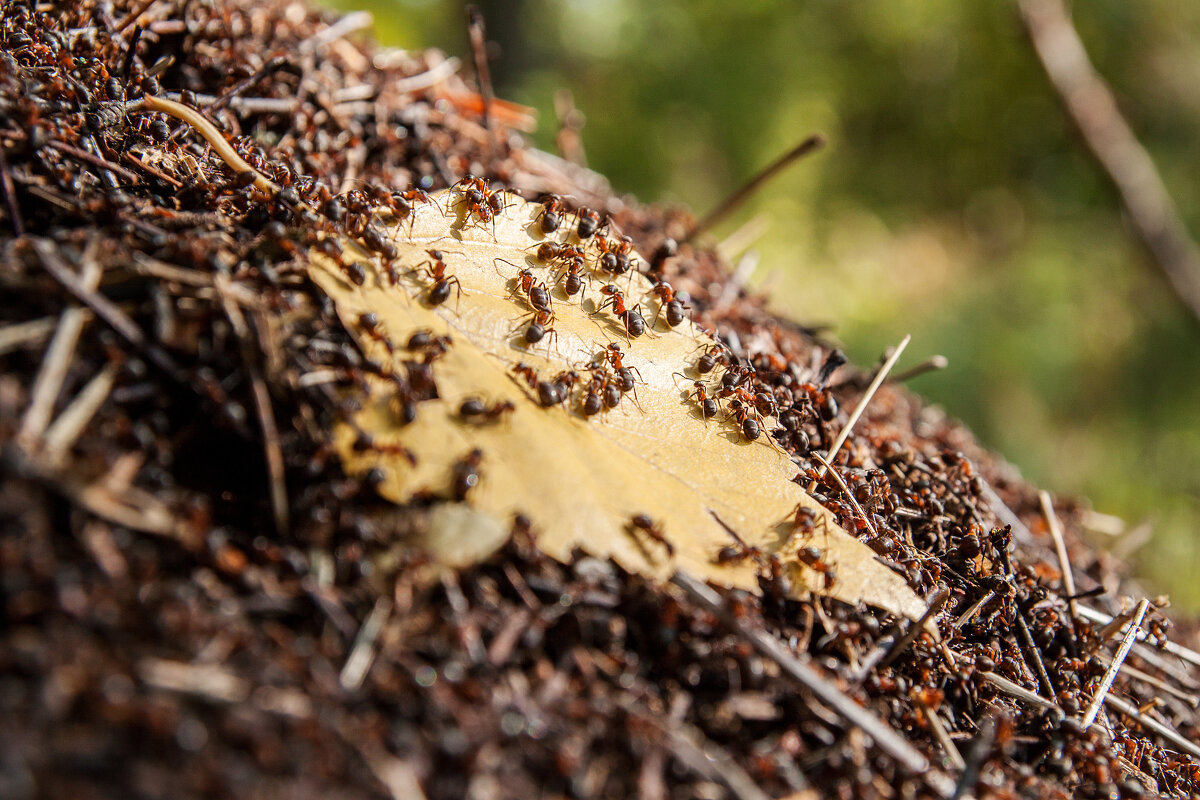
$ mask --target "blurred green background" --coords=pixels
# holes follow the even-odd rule
[[[901,366],[937,352],[949,357],[949,369],[913,381],[912,387],[967,422],[981,439],[1053,492],[1086,494],[1096,510],[1153,526],[1153,536],[1132,554],[1149,590],[1170,592],[1176,605],[1200,609],[1197,532],[1200,515],[1200,327],[1175,299],[1123,225],[1117,197],[1083,151],[1048,86],[1011,4],[934,0],[814,1],[765,0],[633,3],[627,0],[511,0],[481,3],[497,52],[491,68],[498,95],[541,110],[536,144],[553,152],[555,91],[568,88],[587,121],[582,135],[591,166],[643,200],[687,203],[700,214],[809,132],[824,132],[831,145],[791,169],[714,233],[719,239],[760,214],[771,226],[753,245],[761,257],[754,282],[770,288],[777,309],[803,322],[831,322],[854,359],[869,364],[907,332],[915,337]],[[1191,230],[1200,233],[1200,5],[1186,0],[1096,0],[1075,6],[1075,22],[1097,68],[1112,87],[1128,120],[1150,152]],[[375,11],[378,37],[387,45],[414,48],[436,46],[471,63],[462,4],[425,0],[340,0],[340,7]],[[1097,534],[1097,542],[1109,547],[1120,540]]]

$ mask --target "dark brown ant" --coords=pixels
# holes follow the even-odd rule
[[[606,298],[596,309],[597,313],[610,306],[612,307],[614,313],[622,323],[629,337],[636,338],[646,332],[645,322],[640,310],[640,304],[629,309],[625,304],[624,296],[616,285],[608,284],[601,288],[601,292]]]
[[[494,223],[495,218],[508,206],[501,200],[502,190],[490,190],[486,181],[477,177],[468,175],[455,184],[462,202],[466,205],[469,214],[474,214],[479,224]]]
[[[428,329],[419,329],[411,335],[406,345],[407,349],[414,351],[423,351],[425,364],[429,364],[444,355],[447,350],[452,343],[452,339],[448,336],[438,336]]]
[[[592,372],[592,378],[587,387],[582,404],[582,410],[585,416],[591,417],[600,412],[605,407],[604,398],[604,393],[608,385],[607,374],[603,368],[594,368]]]
[[[660,526],[655,523],[649,515],[640,513],[631,518],[630,522],[632,530],[641,532],[651,539],[663,546],[669,557],[673,557],[675,552],[674,546],[665,536]]]
[[[513,367],[512,371],[525,380],[529,387],[534,390],[537,394],[539,404],[544,407],[550,407],[561,403],[567,398],[558,383],[547,381],[542,381],[536,370],[522,362]]]
[[[489,404],[477,398],[470,398],[462,402],[459,411],[460,417],[465,421],[477,423],[492,423],[497,421],[507,414],[513,413],[516,407],[513,402],[507,400]]]
[[[696,366],[696,371],[700,374],[707,374],[719,363],[723,364],[728,363],[729,354],[727,349],[722,343],[715,343],[707,348],[697,361]]]
[[[584,259],[581,257],[575,257],[568,260],[564,270],[558,277],[563,277],[563,291],[568,297],[572,297],[583,289],[583,282],[582,271],[584,264]]]
[[[823,575],[824,587],[827,590],[836,584],[836,571],[822,559],[822,555],[819,549],[812,545],[808,545],[797,549],[797,559],[813,570]]]
[[[755,417],[755,412],[743,405],[741,401],[735,398],[729,404],[727,414],[740,426],[742,434],[746,440],[751,441],[757,440],[761,432],[760,426]]]
[[[454,463],[452,470],[452,493],[455,499],[461,501],[465,499],[469,491],[479,484],[480,476],[480,466],[483,456],[483,451],[476,447],[466,457]]]
[[[564,263],[574,258],[584,258],[584,252],[577,246],[546,241],[537,246],[536,254],[537,260],[547,263],[558,261]]]
[[[380,321],[377,314],[373,312],[367,312],[359,316],[358,321],[362,329],[369,337],[383,345],[389,353],[393,352],[393,345],[381,329]]]
[[[661,280],[652,287],[651,292],[659,298],[660,306],[652,327],[657,324],[659,316],[665,310],[667,323],[669,327],[673,328],[681,324],[684,319],[684,309],[689,308],[677,296],[676,292],[670,284]]]
[[[561,215],[565,211],[565,207],[560,197],[556,195],[549,195],[541,201],[543,208],[536,218],[542,233],[548,235],[557,231],[561,222]]]
[[[380,198],[383,203],[391,212],[396,219],[410,218],[410,235],[416,218],[412,213],[417,203],[426,204],[433,202],[428,193],[418,187],[404,191],[388,194],[382,192]]]
[[[776,560],[775,556],[757,547],[750,545],[735,531],[729,526],[714,512],[709,512],[734,540],[735,543],[721,548],[714,559],[714,563],[725,565],[741,562],[752,558],[760,567],[767,562]]]
[[[593,236],[599,229],[601,220],[599,213],[590,209],[582,206],[577,212],[578,225],[577,226],[577,235],[580,240],[586,240]]]
[[[427,292],[427,299],[430,305],[439,305],[448,299],[452,285],[457,292],[459,298],[461,298],[462,290],[461,283],[456,276],[448,275],[443,252],[434,249],[424,251],[431,257],[417,266],[414,271],[425,273],[432,283]]]
[[[629,254],[632,250],[633,244],[631,238],[623,235],[615,242],[604,237],[597,237],[596,242],[597,249],[601,252],[596,262],[601,270],[616,275],[621,275],[629,272],[631,265]]]
[[[416,466],[417,460],[412,451],[398,442],[390,443],[380,443],[364,431],[359,430],[352,448],[357,452],[371,452],[383,455],[398,455],[409,461],[412,466]]]
[[[707,426],[708,420],[715,416],[720,408],[719,400],[709,394],[706,384],[702,381],[692,381],[693,390],[689,393],[689,398],[695,400],[698,405],[703,420]],[[679,373],[673,373],[680,377],[687,377]]]

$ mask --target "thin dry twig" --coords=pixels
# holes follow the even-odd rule
[[[1122,116],[1111,91],[1094,68],[1062,0],[1018,0],[1019,12],[1045,73],[1091,155],[1116,188],[1135,233],[1144,244],[1177,296],[1200,321],[1200,251],[1192,240],[1152,160]]]
[[[346,691],[354,691],[360,688],[369,671],[375,655],[375,644],[381,631],[392,611],[392,603],[390,597],[382,596],[376,602],[370,614],[364,622],[356,637],[350,653],[339,675],[339,683]]]
[[[1103,676],[1101,683],[1083,718],[1083,727],[1089,727],[1100,710],[1116,676],[1135,641],[1142,622],[1149,606],[1149,601],[1144,598],[1139,602],[1133,619],[1111,663]]]
[[[1041,490],[1039,494],[1039,499],[1055,548],[1063,576],[1063,582],[1066,593],[1071,598],[1068,603],[1072,616],[1077,615],[1075,595],[1077,590],[1063,534],[1053,507],[1052,499],[1047,491]]]

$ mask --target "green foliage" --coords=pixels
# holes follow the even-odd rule
[[[906,332],[914,333],[914,351],[946,353],[951,368],[913,386],[968,422],[982,439],[1047,487],[1089,495],[1098,510],[1156,523],[1156,535],[1138,556],[1150,582],[1195,608],[1200,589],[1190,578],[1200,563],[1194,532],[1200,522],[1200,361],[1195,356],[1200,333],[1122,226],[1116,196],[1081,150],[1043,77],[1011,4],[904,0],[786,2],[777,0],[632,3],[628,0],[483,2],[491,36],[504,50],[492,66],[500,95],[541,108],[540,146],[553,149],[553,92],[568,87],[587,118],[584,139],[592,166],[643,199],[687,203],[701,213],[768,161],[811,131],[826,133],[832,145],[778,180],[716,235],[725,235],[756,214],[768,214],[773,226],[755,245],[762,257],[759,279],[773,288],[777,308],[804,321],[833,321],[857,361],[868,362]],[[1133,128],[1151,152],[1191,229],[1200,235],[1200,105],[1194,87],[1200,5],[1174,0],[1102,1],[1075,5],[1076,23],[1098,69],[1110,81]],[[375,7],[385,41],[411,47],[437,44],[456,54],[468,53],[461,6],[385,0],[341,0]]]

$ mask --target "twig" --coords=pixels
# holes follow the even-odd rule
[[[175,101],[151,95],[146,95],[126,108],[128,113],[148,111],[165,113],[190,124],[206,139],[216,153],[236,172],[250,172],[255,176],[254,185],[262,191],[277,195],[279,187],[248,164],[232,147],[217,128],[199,112]]]
[[[221,109],[228,105],[246,90],[256,84],[259,80],[276,71],[288,63],[288,59],[280,54],[271,58],[250,76],[240,81],[206,104],[205,108],[206,112],[211,113]],[[174,141],[185,129],[184,124],[175,128],[167,138],[168,143]]]
[[[17,237],[24,236],[24,227],[18,204],[13,181],[9,169],[3,146],[0,146],[0,188],[4,193],[14,233]]]
[[[1171,641],[1166,641],[1162,647],[1163,651],[1168,652],[1195,666],[1200,666],[1200,653]],[[1102,624],[1107,624],[1113,621],[1112,617],[1095,609],[1080,604],[1078,608],[1080,617]],[[1137,637],[1139,641],[1143,641],[1150,637],[1146,631],[1140,631]]]
[[[1060,526],[1052,504],[1052,500],[1048,492],[1041,490],[1039,494],[1039,499],[1055,548],[1063,576],[1063,583],[1067,595],[1072,598],[1076,595],[1077,591],[1069,558]],[[1070,599],[1068,603],[1072,616],[1077,616],[1076,599]]]
[[[107,398],[113,386],[118,371],[116,366],[110,364],[94,376],[47,430],[43,438],[42,457],[52,464],[60,462],[65,454],[70,449]]]
[[[69,368],[76,344],[89,315],[86,310],[73,305],[61,314],[54,336],[44,356],[30,394],[30,401],[22,420],[17,439],[27,451],[33,451],[36,440],[43,434],[53,415],[54,406]],[[83,274],[76,279],[83,290],[94,291],[99,282],[102,271],[89,248],[85,259]]]
[[[163,349],[150,341],[135,323],[111,301],[86,285],[77,277],[58,253],[55,245],[47,239],[36,239],[31,242],[45,270],[75,297],[94,312],[98,317],[129,342],[144,352],[151,361],[178,382],[184,382],[183,373]]]
[[[0,327],[0,356],[26,345],[39,341],[50,335],[56,329],[56,321],[54,317],[45,317]],[[90,312],[83,309],[83,313],[90,317]]]
[[[120,34],[147,11],[157,0],[143,0],[133,9],[117,24],[116,33]]]
[[[1139,603],[1133,619],[1130,626],[1105,674],[1097,691],[1083,718],[1083,726],[1088,728],[1095,719],[1111,687],[1116,675],[1129,652],[1133,644],[1149,606],[1149,600],[1144,598]]]
[[[766,631],[750,628],[732,614],[719,597],[710,587],[686,573],[676,572],[671,581],[686,592],[693,601],[718,617],[744,637],[764,656],[771,659],[784,671],[849,724],[861,730],[875,741],[876,745],[894,759],[905,769],[913,773],[925,772],[929,767],[927,759],[894,730],[865,708],[843,693],[809,666],[797,658],[783,643]]]
[[[698,235],[714,226],[739,207],[769,180],[780,173],[794,161],[821,148],[826,143],[822,135],[811,135],[763,169],[742,187],[720,203],[691,229],[681,243],[690,242]]]
[[[1122,666],[1122,672],[1130,678],[1155,688],[1162,692],[1180,700],[1194,709],[1200,709],[1200,699],[1193,693],[1186,692],[1149,673],[1143,671],[1127,663]],[[1097,654],[1102,661],[1111,665],[1113,658],[1102,652]]]
[[[952,768],[956,770],[964,770],[966,765],[961,754],[947,733],[938,716],[936,710],[923,701],[918,694],[916,702],[921,709],[935,738],[943,750]]]
[[[981,768],[992,748],[996,735],[996,723],[994,718],[989,716],[983,721],[968,753],[964,767],[954,792],[949,800],[957,800],[972,793],[979,776]]]
[[[862,508],[858,501],[836,469],[832,467],[828,461],[817,452],[813,450],[812,455],[834,479],[856,512],[862,519],[873,536],[877,536],[878,532],[873,523]]]
[[[391,91],[400,94],[407,94],[430,88],[446,80],[457,72],[461,65],[460,59],[452,57],[441,61],[426,71],[397,81],[389,87]]]
[[[1107,706],[1132,719],[1140,725],[1154,732],[1183,752],[1187,753],[1194,758],[1200,759],[1200,747],[1168,726],[1139,711],[1133,704],[1116,696],[1109,696],[1106,702]]]
[[[131,183],[136,185],[141,183],[141,179],[136,174],[121,166],[108,161],[102,157],[77,148],[71,145],[55,140],[51,140],[47,143],[48,147],[71,157],[87,163],[99,169],[120,175]]]
[[[357,634],[349,655],[339,675],[339,683],[346,691],[356,691],[362,684],[374,659],[374,649],[375,643],[392,610],[392,603],[389,597],[384,596],[379,598]]]
[[[478,6],[468,5],[466,9],[468,32],[472,48],[480,94],[482,101],[481,123],[484,130],[490,130],[489,112],[494,96],[486,52],[485,23],[483,15]]]
[[[1071,119],[1079,131],[1087,149],[1115,187],[1134,230],[1177,295],[1196,318],[1200,321],[1200,252],[1192,240],[1152,160],[1122,116],[1110,89],[1096,72],[1061,0],[1019,0],[1020,14],[1045,73]]]
[[[896,383],[902,383],[930,372],[939,371],[948,367],[949,361],[944,355],[933,355],[924,361],[906,370],[897,373],[890,378],[891,382]]]
[[[1023,652],[1028,654],[1027,661],[1032,659],[1034,670],[1042,690],[1048,697],[1054,697],[1057,692],[1046,668],[1040,651],[1033,639],[1030,632],[1023,612],[1018,608],[1015,615],[1019,637]]]
[[[373,23],[373,15],[365,10],[347,14],[328,27],[314,34],[300,43],[297,48],[298,52],[304,55],[310,55],[327,46],[333,42],[359,30],[370,27]]]
[[[1017,542],[1024,544],[1034,543],[1034,537],[1028,528],[1012,510],[1007,506],[994,489],[986,480],[980,477],[983,497],[986,501],[999,521],[1004,524],[1010,526]]]
[[[917,621],[910,624],[904,634],[891,645],[878,660],[878,668],[882,669],[892,663],[902,653],[921,631],[925,629],[926,624],[938,614],[950,596],[949,588],[941,587],[930,599],[929,606]],[[860,670],[860,674],[865,677],[866,670]]]
[[[911,340],[911,335],[906,335],[900,342],[892,353],[880,368],[875,377],[852,412],[846,424],[838,434],[824,459],[832,464],[835,460],[840,449],[848,438],[854,426],[864,412],[867,406]]]

